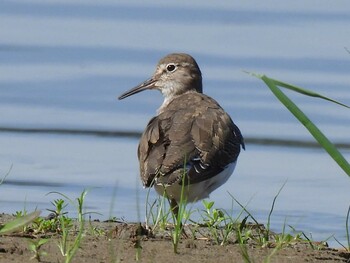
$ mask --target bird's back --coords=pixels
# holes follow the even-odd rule
[[[235,163],[240,152],[240,148],[244,146],[243,138],[239,130],[228,115],[215,100],[203,94],[195,92],[190,92],[181,95],[173,99],[159,115],[151,119],[142,135],[138,150],[141,178],[145,187],[153,185],[156,181],[165,185],[171,185],[175,183],[181,184],[183,176],[186,173],[186,183],[191,184],[198,183],[211,178],[215,176],[226,168],[230,163]]]

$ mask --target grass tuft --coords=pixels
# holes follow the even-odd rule
[[[47,194],[57,194],[63,197],[71,203],[76,207],[78,216],[77,220],[78,224],[78,228],[77,235],[73,238],[73,242],[70,241],[70,233],[73,227],[72,220],[68,218],[61,212],[61,216],[59,217],[62,236],[59,242],[58,246],[62,254],[65,258],[65,263],[70,263],[75,255],[77,251],[80,246],[81,241],[83,237],[84,229],[84,217],[86,213],[83,212],[85,198],[89,190],[84,189],[80,196],[74,201],[67,196],[61,193],[57,192],[51,192]],[[64,207],[62,202],[60,198],[58,203]]]

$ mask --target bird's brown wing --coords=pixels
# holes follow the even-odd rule
[[[156,176],[167,178],[165,182],[170,184],[177,180],[180,175],[181,177],[185,168],[188,174],[188,183],[194,183],[208,179],[224,169],[229,163],[233,162],[237,159],[240,149],[240,145],[244,143],[241,134],[230,118],[214,100],[202,94],[195,93],[177,98],[168,105],[167,109],[149,122],[141,138],[138,151],[140,166],[141,177],[145,186],[150,186]]]
[[[195,183],[206,180],[216,175],[222,171],[231,163],[236,161],[241,149],[241,144],[244,148],[243,138],[239,129],[233,122],[227,113],[213,100],[207,97],[207,101],[212,100],[212,101],[201,114],[194,119],[191,131],[191,136],[196,148],[199,152],[199,160],[193,162],[193,166],[188,172],[188,177],[189,183]],[[214,108],[213,105],[217,105]]]
[[[178,179],[176,174],[171,174],[178,169],[183,169],[188,160],[192,159],[197,153],[190,133],[191,127],[191,123],[186,123],[186,120],[190,122],[190,119],[186,112],[181,110],[177,111],[172,111],[168,110],[168,111],[155,117],[150,121],[141,137],[138,150],[138,154],[140,165],[140,171],[143,184],[147,187],[152,185],[153,181],[156,176],[165,178],[165,184],[170,184]]]
[[[149,122],[146,128],[141,137],[140,142],[138,148],[138,156],[140,168],[140,173],[142,181],[145,187],[149,187],[152,183],[158,171],[163,159],[163,157],[166,151],[166,146],[161,142],[164,142],[164,137],[160,130],[159,123],[159,119],[154,116]]]

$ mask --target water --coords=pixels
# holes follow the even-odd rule
[[[258,1],[244,2],[180,1],[164,4],[161,0],[144,3],[129,1],[23,1],[0,1],[0,55],[0,128],[63,129],[113,131],[141,131],[161,103],[161,95],[155,92],[146,92],[119,102],[115,97],[150,76],[158,59],[169,52],[179,51],[191,53],[197,60],[203,73],[205,92],[216,99],[228,111],[247,138],[291,139],[313,141],[309,134],[271,94],[262,82],[246,74],[242,70],[257,72],[308,88],[350,105],[350,55],[343,47],[348,47],[350,31],[349,5],[346,0],[330,4],[318,1],[295,1],[291,3],[268,1],[263,4]],[[0,174],[4,175],[13,166],[1,190],[0,200],[3,212],[12,213],[17,210],[39,208],[45,210],[56,195],[45,195],[51,191],[60,191],[75,199],[85,187],[94,187],[88,195],[87,204],[89,209],[102,213],[106,219],[110,213],[133,221],[145,214],[138,207],[143,205],[146,193],[139,182],[136,157],[137,139],[63,134],[0,132]],[[315,149],[247,144],[247,149],[240,157],[234,176],[211,196],[219,207],[231,208],[227,190],[243,203],[250,202],[248,208],[260,221],[265,222],[274,196],[286,180],[286,184],[277,201],[272,221],[275,230],[280,231],[285,220],[295,227],[313,235],[314,239],[324,239],[333,233],[340,241],[345,241],[345,215],[350,202],[349,179],[321,149]],[[350,110],[329,103],[296,95],[288,93],[333,142],[348,143],[350,139]],[[349,161],[350,149],[342,149],[342,152]],[[116,188],[115,203],[111,209],[114,190]]]

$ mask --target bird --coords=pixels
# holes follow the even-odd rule
[[[191,55],[183,53],[171,53],[159,60],[154,73],[150,78],[119,96],[120,100],[145,90],[158,90],[162,93],[164,100],[157,112],[157,115],[150,120],[141,136],[137,151],[139,162],[140,175],[144,188],[154,187],[157,193],[168,198],[172,211],[177,218],[180,202],[191,203],[210,197],[208,195],[226,182],[234,171],[241,148],[245,149],[244,140],[240,130],[220,105],[212,98],[203,93],[202,76],[201,71],[196,61]]]

